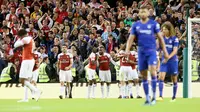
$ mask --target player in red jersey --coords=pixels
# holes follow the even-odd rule
[[[119,53],[118,54],[118,58],[120,58],[120,68],[119,75],[120,87],[121,85],[120,90],[120,94],[119,98],[127,98],[128,95],[129,97],[128,92],[128,86],[126,86],[126,84],[128,80],[128,75],[129,77],[132,72],[132,69],[131,64],[127,61],[129,60],[127,56],[126,57],[125,49],[125,45],[123,44],[119,47],[121,47],[121,49]]]
[[[110,86],[111,80],[111,76],[110,67],[109,66],[110,62],[117,66],[117,65],[110,55],[111,54],[105,53],[105,49],[104,46],[100,46],[99,51],[98,64],[99,62],[99,75],[101,83],[101,86],[102,98],[104,98],[104,82],[108,83],[107,84],[107,97],[106,95],[107,99],[109,96]]]
[[[88,72],[87,70],[89,83],[88,88],[88,98],[90,98],[90,94],[92,89],[92,95],[93,93],[92,98],[95,98],[95,94],[96,80],[96,75],[95,77],[96,73],[97,61],[98,57],[96,53],[97,53],[97,49],[98,48],[94,47],[91,54],[90,53],[88,60],[89,58]]]
[[[28,79],[28,78],[32,76],[32,73],[35,61],[34,62],[33,51],[35,47],[35,44],[33,39],[31,38],[33,37],[27,36],[27,34],[26,30],[22,29],[21,28],[18,32],[18,36],[20,37],[15,43],[14,45],[15,49],[21,47],[23,47],[22,57],[22,61],[19,75],[21,83],[22,83],[22,86],[24,86],[28,87],[31,91],[35,92],[36,96],[36,100],[37,102],[40,97],[41,93],[42,92],[38,89],[33,85],[32,85]],[[19,102],[28,102],[28,99],[22,99],[24,100],[20,100]]]
[[[130,96],[130,98],[134,98],[133,97],[132,89],[133,83],[134,82],[136,86],[136,94],[137,98],[142,98],[139,94],[139,87],[140,89],[139,84],[139,78],[136,68],[137,63],[137,59],[138,55],[136,51],[132,50],[130,53],[128,62],[131,64],[132,70],[131,74],[129,74],[128,79],[128,89]]]
[[[58,68],[60,69],[59,74],[60,84],[61,82],[60,94],[59,98],[62,99],[63,99],[63,95],[65,94],[65,88],[64,84],[66,81],[66,87],[67,93],[69,93],[71,89],[70,84],[72,80],[71,67],[72,69],[73,60],[73,56],[72,54],[67,52],[67,47],[68,46],[64,45],[62,47],[62,54],[61,52],[58,56]]]
[[[33,70],[32,76],[31,79],[31,83],[36,87],[37,86],[37,82],[39,74],[39,67],[42,60],[41,55],[41,53],[40,53],[35,50],[33,54],[34,55],[35,63]],[[34,99],[35,95],[34,97],[34,92],[32,92],[32,99]]]

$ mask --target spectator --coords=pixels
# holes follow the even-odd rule
[[[17,15],[15,13],[15,7],[11,7],[10,12],[10,13],[6,15],[6,19],[7,21],[11,21],[12,19],[12,17],[17,17]]]
[[[115,40],[112,35],[111,33],[108,37],[108,40],[106,42],[106,52],[109,53],[114,50],[117,51],[119,51],[117,49],[117,45]]]
[[[83,35],[79,34],[79,40],[78,38],[76,45],[77,43],[77,48],[79,49],[81,58],[83,60],[87,59],[87,41],[85,40]]]
[[[100,4],[96,1],[98,0],[90,0],[92,1],[88,4],[91,8],[95,7],[93,8],[99,8],[100,6]]]
[[[87,51],[87,56],[89,56],[89,55],[92,51],[93,47],[97,46],[97,41],[95,40],[95,36],[92,32],[89,37],[90,37],[89,41],[88,42],[87,49],[88,53]]]
[[[42,11],[41,11],[39,6],[37,5],[35,5],[34,8],[34,12],[32,12],[30,16],[32,19],[37,19],[35,18],[39,15],[42,16]]]
[[[104,0],[94,0],[77,0],[42,0],[42,2],[38,0],[28,0],[23,2],[15,0],[6,1],[1,5],[0,14],[0,32],[2,36],[2,40],[0,41],[3,45],[2,49],[0,53],[1,57],[0,61],[0,71],[4,68],[7,62],[14,62],[15,58],[21,60],[21,51],[17,50],[14,54],[12,51],[13,43],[19,38],[15,35],[19,28],[23,28],[27,30],[29,36],[33,36],[37,48],[44,56],[48,55],[49,57],[50,63],[47,68],[51,71],[49,76],[52,81],[58,80],[56,68],[57,55],[60,53],[60,47],[65,44],[69,46],[70,51],[75,55],[73,59],[77,59],[76,65],[76,69],[80,68],[82,61],[85,61],[93,48],[101,45],[105,46],[107,52],[113,54],[117,52],[120,45],[126,43],[132,24],[138,20],[139,6],[146,5],[150,11],[150,18],[156,21],[162,25],[162,23],[168,20],[176,27],[176,35],[179,39],[180,43],[178,54],[181,65],[182,55],[182,51],[186,45],[186,17],[186,12],[185,10],[186,6],[190,6],[190,18],[196,18],[200,16],[200,0],[192,1],[190,3],[186,3],[182,0],[177,1],[173,0],[167,1],[169,0],[143,0],[139,2],[134,1],[130,4],[124,5],[121,0],[116,2],[116,6],[117,7],[109,7],[115,5],[115,4],[109,4]],[[196,35],[193,39],[194,48],[193,57],[200,61],[198,54],[199,37],[198,32],[199,24],[195,24],[193,29]],[[83,79],[84,72],[80,75]],[[80,78],[78,73],[76,78]],[[115,81],[115,78],[111,79]],[[78,81],[79,79],[74,80]],[[126,6],[131,5],[133,6]]]
[[[108,36],[111,34],[115,39],[115,40],[119,39],[117,38],[117,34],[113,32],[112,33],[111,26],[107,26],[106,28],[106,32],[105,30],[104,32],[101,37],[102,37],[103,41],[107,41],[108,40]]]

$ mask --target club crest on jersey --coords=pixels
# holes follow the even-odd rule
[[[151,29],[151,25],[150,24],[146,26],[148,27],[146,28]]]
[[[139,30],[141,28],[138,26],[137,25],[136,30]]]
[[[170,45],[172,42],[172,40],[169,40]]]

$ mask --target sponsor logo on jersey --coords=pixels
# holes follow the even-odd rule
[[[148,29],[151,29],[151,25],[149,23],[147,26]]]

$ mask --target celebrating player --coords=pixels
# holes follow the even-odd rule
[[[33,54],[34,54],[35,64],[33,70],[31,81],[32,84],[36,87],[37,87],[37,82],[39,74],[39,67],[42,60],[41,58],[41,54],[35,50]],[[35,95],[34,97],[34,93],[32,90],[32,99],[34,99]]]
[[[97,49],[95,46],[92,50],[92,52],[89,57],[89,64],[87,73],[88,73],[89,86],[88,87],[88,98],[90,98],[90,93],[92,88],[93,97],[92,95],[92,98],[95,98],[95,94],[96,80],[96,73],[97,61],[98,57],[96,53],[97,53]]]
[[[71,68],[72,66],[73,61],[73,57],[72,54],[67,52],[67,47],[68,46],[64,45],[62,47],[62,54],[61,52],[58,56],[58,68],[60,69],[59,73],[59,77],[61,86],[60,90],[60,94],[59,98],[62,99],[63,99],[63,95],[65,94],[65,88],[67,91],[67,93],[69,93],[71,88],[70,85],[70,84],[72,80]],[[64,85],[64,84],[66,81],[66,89]]]
[[[159,40],[162,47],[163,52],[164,50],[164,55],[166,59],[168,59],[168,55],[163,38],[160,32],[160,25],[156,22],[148,18],[149,14],[148,8],[146,6],[142,6],[139,11],[140,20],[136,22],[132,25],[131,32],[129,38],[127,42],[126,52],[129,54],[130,53],[130,49],[132,45],[133,40],[137,37],[138,45],[138,62],[139,70],[141,74],[143,77],[143,86],[146,97],[145,105],[155,104],[156,102],[156,85],[157,81],[156,68],[157,63],[156,52],[156,41],[155,34],[157,34]],[[153,95],[151,103],[150,101],[149,94],[149,90],[147,76],[147,72],[149,68],[152,78],[152,82],[151,80]]]
[[[18,47],[23,47],[22,57],[22,61],[19,75],[21,83],[22,83],[22,86],[26,86],[27,87],[32,91],[34,92],[36,96],[35,100],[38,101],[39,97],[40,99],[41,91],[38,89],[33,85],[32,85],[28,79],[29,78],[32,76],[32,73],[35,62],[33,55],[33,51],[35,48],[35,44],[33,39],[31,38],[33,37],[27,36],[27,34],[26,30],[22,29],[21,28],[18,32],[19,39],[16,41],[14,45],[15,49],[20,48]],[[20,102],[26,102],[29,100],[27,99],[23,99],[23,100],[18,101]]]
[[[142,98],[139,94],[139,87],[140,89],[139,84],[139,78],[136,68],[137,63],[137,59],[138,55],[136,51],[132,50],[130,53],[129,60],[128,61],[131,65],[132,69],[132,73],[130,75],[129,73],[128,80],[128,86],[129,90],[128,90],[130,94],[130,98],[133,98],[132,87],[133,86],[133,82],[135,82],[136,86],[136,94],[137,98]]]
[[[99,66],[99,73],[101,84],[102,99],[103,97],[104,99],[104,82],[108,83],[107,84],[107,97],[106,95],[107,99],[109,96],[110,86],[111,80],[111,76],[110,67],[109,66],[110,62],[117,66],[118,65],[114,62],[116,61],[113,61],[112,57],[107,53],[105,53],[105,49],[104,46],[100,46],[99,51],[99,56],[98,60]]]
[[[162,31],[164,36],[164,40],[166,45],[166,48],[169,54],[169,58],[167,59],[164,58],[164,56],[162,56],[162,60],[160,68],[159,81],[159,89],[160,94],[159,96],[161,101],[163,98],[163,85],[166,73],[170,75],[173,82],[173,92],[172,101],[175,101],[176,97],[177,89],[177,82],[178,66],[178,62],[177,53],[179,42],[178,38],[175,35],[174,29],[173,25],[169,22],[165,22],[162,26]]]
[[[130,57],[126,57],[125,50],[125,45],[123,44],[121,44],[121,48],[122,48],[119,53],[118,56],[119,59],[120,57],[120,71],[119,75],[120,87],[121,85],[120,90],[120,94],[119,98],[128,98],[129,94],[128,89],[128,84],[127,86],[128,82],[128,77],[131,76],[132,70],[131,64],[127,61],[129,60],[128,58]]]

